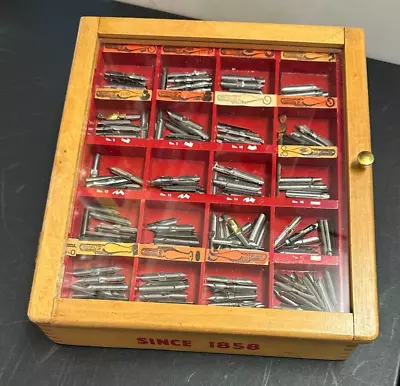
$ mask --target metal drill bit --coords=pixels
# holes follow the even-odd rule
[[[172,218],[169,218],[157,221],[152,223],[148,223],[147,225],[148,229],[149,227],[165,225],[164,226],[176,225],[178,221],[179,220],[175,217]]]
[[[86,284],[107,283],[111,283],[122,282],[125,280],[125,276],[120,274],[114,274],[116,275],[102,276],[86,277],[82,277],[82,278],[77,280],[74,284],[78,284],[78,285],[82,284]]]
[[[82,219],[81,227],[80,232],[80,237],[85,236],[86,233],[88,229],[89,225],[90,218],[89,215],[89,210],[86,208],[85,207]]]
[[[200,177],[196,175],[188,175],[184,176],[180,176],[176,177],[168,176],[161,176],[154,179],[150,181],[153,186],[175,185],[181,184],[182,185],[192,185],[197,183],[200,181]]]
[[[213,182],[217,187],[226,188],[229,190],[241,190],[253,192],[259,192],[261,188],[260,187],[259,185],[251,186],[249,186],[240,182],[234,183],[235,182],[230,182],[218,180],[214,180]]]
[[[100,153],[96,153],[94,156],[92,168],[90,172],[90,176],[93,177],[97,177],[99,173],[100,155]]]
[[[216,162],[212,170],[214,170],[222,174],[230,176],[246,181],[258,184],[258,185],[262,185],[264,184],[264,180],[262,178],[250,173],[244,172],[239,170],[235,168],[222,166],[217,163]]]
[[[317,199],[323,200],[331,198],[329,197],[331,196],[327,193],[311,192],[307,193],[303,191],[286,191],[286,197],[291,198],[298,198]]]
[[[85,286],[80,285],[76,284],[74,284],[70,286],[71,290],[88,295],[95,295],[95,290],[91,290],[89,289]]]
[[[123,177],[127,179],[128,180],[132,181],[137,184],[142,185],[143,185],[143,180],[140,178],[120,168],[116,167],[109,167],[108,170],[112,173],[121,177]]]
[[[162,72],[161,82],[160,87],[160,89],[166,89],[167,84],[168,72],[168,68],[164,68]]]
[[[131,222],[130,220],[126,218],[113,215],[108,215],[90,211],[90,217],[94,218],[94,219],[120,225],[131,226]]]
[[[264,78],[251,76],[237,75],[231,74],[233,75],[222,75],[221,80],[224,81],[245,81],[254,82],[265,83],[265,79]]]
[[[257,296],[257,294],[249,294],[243,295],[231,294],[227,294],[225,295],[217,295],[209,297],[207,300],[211,302],[224,302],[230,300],[240,301],[247,300],[256,300]]]
[[[104,119],[106,120],[102,120],[98,121],[97,125],[100,126],[106,126],[104,127],[111,126],[131,126],[131,121],[128,119]]]
[[[195,70],[192,72],[177,72],[169,73],[168,75],[168,79],[182,77],[194,77],[205,76],[209,75],[207,71],[199,71]]]
[[[288,238],[282,241],[281,244],[277,245],[276,249],[278,249],[282,246],[286,245],[290,245],[294,244],[294,242],[303,238],[307,235],[318,229],[318,223],[308,225],[306,228],[304,228],[297,233],[294,234]]]
[[[185,134],[172,133],[170,134],[169,134],[164,137],[166,139],[173,140],[192,141],[201,142],[204,140],[200,137],[195,135]]]
[[[257,286],[255,285],[249,286],[239,285],[220,283],[207,283],[206,286],[214,290],[219,291],[230,291],[238,293],[239,292],[252,292],[257,291]]]
[[[274,289],[274,293],[277,299],[284,303],[295,307],[299,307],[299,304],[293,301],[282,294],[278,291]]]
[[[300,131],[300,132],[313,138],[319,142],[320,142],[322,146],[333,146],[333,143],[327,139],[317,134],[308,127],[309,126],[303,125],[299,125],[295,127]]]
[[[177,293],[172,293],[170,294],[140,294],[139,299],[142,301],[158,302],[169,301],[175,301],[179,302],[182,301],[186,301],[188,297],[188,294],[184,293],[181,294]]]
[[[94,187],[113,186],[119,186],[124,185],[127,181],[127,179],[123,177],[117,177],[111,176],[107,179],[97,180],[89,182],[86,182],[86,186],[89,187]]]
[[[266,224],[264,224],[266,221],[266,215],[263,213],[261,213],[257,219],[254,225],[248,239],[250,243],[255,243],[256,240],[262,227]]]
[[[155,128],[155,134],[154,138],[157,139],[161,139],[164,125],[163,112],[160,110],[158,113]]]
[[[267,231],[267,227],[265,226],[263,226],[260,231],[255,241],[256,246],[260,249],[263,247],[264,242]]]
[[[323,232],[325,233],[326,241],[326,249],[325,254],[328,255],[332,255],[333,253],[332,248],[331,235],[329,223],[327,219],[323,219],[325,220],[322,220],[323,226]]]
[[[242,246],[243,244],[238,240],[232,240],[217,238],[216,236],[213,241],[214,245],[224,246],[225,247],[233,247],[233,248]]]
[[[322,181],[322,178],[309,177],[281,177],[280,182],[280,183],[284,184],[285,183],[311,183],[309,184]]]
[[[338,304],[338,300],[336,295],[336,291],[330,274],[328,270],[325,269],[324,272],[324,280],[327,290],[329,297],[331,300],[333,305],[335,306]]]
[[[155,286],[156,285],[150,286],[139,286],[138,289],[140,294],[151,294],[166,293],[183,291],[189,288],[189,284],[185,283],[187,284],[183,284],[175,285],[167,284]]]
[[[317,86],[313,84],[309,84],[307,85],[294,85],[286,86],[281,88],[281,94],[286,94],[299,93],[313,91],[317,91],[321,89]]]
[[[315,244],[319,245],[321,241],[319,238],[320,237],[311,237],[307,238],[304,238],[300,240],[295,241],[293,244],[294,245],[315,245]]]
[[[244,285],[255,286],[256,285],[252,280],[240,278],[233,278],[221,276],[208,276],[206,280],[207,280],[207,283],[222,283],[229,284]]]
[[[148,113],[147,111],[143,111],[141,115],[141,138],[147,138],[148,136]]]
[[[209,247],[212,248],[213,248],[213,241],[216,236],[217,230],[217,218],[216,214],[212,212],[211,214],[210,212],[210,230],[208,235],[209,243]]]
[[[160,281],[164,282],[171,281],[183,280],[187,280],[188,278],[186,274],[181,272],[171,272],[165,273],[162,272],[150,273],[143,274],[137,278],[145,282],[156,281]]]
[[[247,239],[243,234],[242,230],[238,225],[234,219],[226,214],[222,215],[223,219],[234,234],[245,247],[250,247],[249,241]],[[229,233],[226,237],[227,238],[229,237]]]
[[[312,146],[323,146],[321,143],[313,138],[306,135],[300,132],[296,131],[295,131],[290,134],[290,137],[294,138],[301,143]]]
[[[130,288],[129,287],[126,283],[110,283],[104,284],[101,283],[97,284],[89,284],[87,287],[88,290],[99,291],[105,291],[109,290],[118,291],[126,291]]]
[[[154,224],[148,224],[147,227],[148,230],[157,231],[165,230],[170,232],[189,231],[195,231],[195,227],[194,226],[189,224],[187,225],[170,225],[160,224],[162,225],[157,224],[153,225]]]
[[[77,269],[72,272],[72,275],[75,277],[96,276],[107,275],[115,274],[122,270],[122,267],[114,266],[108,266],[106,267],[93,267],[89,268]]]
[[[309,190],[313,191],[324,192],[328,190],[328,187],[324,184],[318,184],[318,186],[316,182],[316,184],[279,184],[278,188],[279,188],[280,191],[294,190],[299,191],[309,191]]]
[[[199,240],[192,240],[173,238],[154,238],[153,243],[159,245],[172,245],[191,246],[200,246],[201,244]]]
[[[318,89],[318,90],[303,92],[294,92],[289,94],[285,94],[285,95],[290,96],[314,96],[318,97],[319,96],[328,96],[328,93],[325,93],[323,89]]]
[[[302,217],[301,216],[297,216],[292,220],[290,224],[285,227],[281,233],[277,238],[274,243],[274,244],[275,249],[278,245],[292,234],[297,226],[298,226],[302,219]]]
[[[101,223],[96,226],[96,230],[100,230],[105,231],[122,233],[127,234],[137,234],[137,228],[134,227],[124,226],[113,224],[109,224]]]
[[[124,241],[128,242],[133,240],[131,239],[136,238],[135,234],[134,236],[125,234],[117,234],[109,232],[95,231],[91,231],[87,230],[85,233],[84,237],[87,239],[108,239],[120,241]]]

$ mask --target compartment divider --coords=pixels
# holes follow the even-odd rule
[[[207,248],[208,246],[208,234],[209,224],[210,208],[210,204],[206,202],[205,207],[204,217],[203,228],[203,235],[202,244],[203,248]]]
[[[154,138],[154,130],[155,124],[157,117],[157,100],[156,96],[160,81],[161,73],[160,75],[161,63],[161,46],[157,47],[156,57],[155,72],[154,70],[153,85],[152,94],[151,107],[149,121],[149,125],[148,138]]]
[[[133,266],[131,282],[130,289],[129,297],[129,301],[134,301],[135,297],[136,288],[137,278],[138,267],[140,258],[138,257],[134,257],[133,260]]]

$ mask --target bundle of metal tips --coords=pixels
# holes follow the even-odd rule
[[[175,112],[169,111],[164,112],[160,110],[158,113],[157,120],[155,124],[155,134],[154,138],[157,139],[186,140],[191,141],[209,141],[210,139],[209,135],[204,130],[203,126],[182,115]],[[170,132],[165,137],[164,134],[165,127]]]
[[[200,180],[200,177],[196,175],[188,175],[186,176],[179,176],[175,177],[167,176],[161,176],[154,179],[150,181],[150,184],[155,187],[159,188],[164,191],[183,192],[200,193],[204,193],[203,187],[199,184]]]
[[[300,144],[310,146],[321,146],[323,147],[334,146],[332,142],[326,138],[319,135],[312,131],[308,126],[304,125],[294,126],[296,130],[292,132],[289,136],[284,135],[282,140],[282,144],[287,145],[298,145]]]
[[[313,84],[301,84],[299,85],[292,85],[286,86],[281,88],[281,95],[294,96],[318,96],[327,97],[329,96],[328,92],[326,92],[321,88]]]
[[[262,90],[265,84],[265,79],[260,77],[252,76],[247,76],[231,74],[232,75],[222,75],[221,80],[221,88],[226,89],[231,92],[243,93],[262,94]]]
[[[210,225],[209,240],[210,248],[235,249],[251,249],[264,250],[264,242],[267,231],[267,219],[266,215],[262,213],[251,223],[247,223],[240,227],[237,222],[230,216],[226,214],[220,215],[211,212],[210,219]]]
[[[122,267],[114,266],[102,266],[100,267],[96,267],[77,269],[72,272],[72,276],[78,279],[71,285],[70,289],[73,291],[72,298],[79,299],[92,299],[115,300],[128,300],[127,292],[129,288],[125,280],[125,275],[121,274]]]
[[[249,196],[261,196],[262,190],[262,186],[264,182],[263,178],[236,168],[224,166],[215,163],[213,168],[214,172],[213,179],[214,195],[219,191],[223,194]]]
[[[111,173],[110,175],[106,175],[100,176],[99,172],[101,156],[99,153],[95,153],[94,155],[92,167],[90,171],[90,177],[86,177],[86,187],[104,187],[124,189],[141,189],[143,182],[141,178],[118,167],[113,166],[108,168]]]
[[[251,280],[240,278],[233,278],[218,276],[207,276],[206,285],[213,292],[212,296],[208,298],[208,305],[213,306],[243,307],[254,308],[265,308],[265,305],[261,302],[257,300],[257,295],[258,285]]]
[[[274,292],[276,297],[282,304],[273,308],[280,308],[301,310],[328,311],[332,312],[337,311],[339,306],[336,292],[330,272],[324,269],[323,277],[318,277],[317,273],[309,271],[303,272],[301,277],[294,272],[290,274],[275,273],[275,277]]]
[[[160,88],[169,90],[190,91],[212,91],[212,77],[210,73],[206,71],[199,71],[195,70],[192,72],[169,72],[168,68],[164,68],[162,74],[161,79],[161,83]]]
[[[131,226],[131,220],[120,215],[118,211],[113,208],[90,206],[86,206],[84,210],[79,238],[82,240],[100,240],[132,243],[130,242],[136,242],[137,234],[137,228]],[[94,228],[90,226],[91,219],[93,219],[100,222]]]
[[[315,223],[311,224],[295,233],[298,226],[302,220],[302,216],[297,216],[288,224],[278,236],[274,242],[274,251],[280,253],[299,254],[320,255],[318,254],[332,255],[333,251],[332,247],[333,243],[333,238],[331,234],[329,222],[327,219],[322,219]],[[318,230],[319,236],[310,236],[313,232]]]
[[[195,231],[195,227],[191,224],[187,224],[177,225],[178,219],[176,218],[169,218],[148,224],[147,223],[146,229],[153,232],[154,234],[153,244],[160,245],[169,245],[192,246],[196,247],[201,245],[200,241],[199,236]]]
[[[98,121],[96,129],[96,136],[130,137],[139,138],[148,138],[149,122],[148,111],[144,111],[140,114],[130,114],[132,115],[115,113],[105,117],[101,114],[97,114]],[[139,121],[139,125],[134,125],[131,121]]]
[[[147,273],[138,277],[142,282],[142,284],[136,288],[139,294],[139,300],[146,302],[173,303],[179,303],[192,304],[186,301],[188,297],[187,290],[189,287],[189,283],[187,275],[181,272],[169,272],[167,273],[159,272]]]
[[[264,140],[255,132],[249,129],[242,127],[232,125],[223,123],[217,123],[217,142],[235,143],[254,144],[264,144]]]
[[[285,191],[286,197],[291,198],[298,198],[321,199],[319,200],[329,199],[330,197],[328,186],[322,182],[322,178],[308,177],[281,177],[278,182],[278,187],[279,191]]]
[[[114,71],[108,71],[104,73],[104,79],[110,84],[106,87],[112,88],[135,89],[146,90],[147,88],[146,86],[147,78],[146,78],[139,74],[131,73],[126,73]]]

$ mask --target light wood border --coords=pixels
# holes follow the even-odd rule
[[[237,48],[241,44],[275,45],[306,46],[310,47],[341,48],[344,44],[344,29],[340,27],[331,27],[296,25],[226,22],[146,19],[111,18],[101,18],[99,26],[99,37],[118,39],[131,38],[142,41],[156,41],[160,44],[166,44],[165,40],[172,44],[176,44],[180,42],[193,46],[204,41],[207,45],[220,46],[225,43],[234,43]]]
[[[37,256],[36,266],[28,313],[29,318],[37,324],[50,322],[58,292],[58,285],[65,248],[65,243],[67,235],[77,176],[76,169],[86,124],[95,63],[99,44],[97,34],[99,20],[98,16],[90,18],[82,18],[79,29],[63,113],[47,201]]]
[[[365,39],[363,29],[345,28],[345,82],[346,106],[345,111],[347,139],[346,137],[347,151],[349,218],[350,261],[352,310],[354,317],[354,332],[355,340],[362,342],[367,342],[376,338],[379,331],[375,245],[372,167],[362,169],[357,164],[357,154],[364,150],[371,151],[369,112],[367,78],[365,54]]]
[[[57,149],[39,250],[29,310],[29,318],[39,325],[50,324],[56,328],[71,327],[164,331],[200,334],[232,334],[349,342],[355,338],[363,343],[376,337],[377,326],[375,261],[374,256],[372,191],[372,176],[370,170],[362,171],[350,168],[352,161],[360,150],[369,150],[368,108],[365,67],[362,62],[364,53],[362,41],[363,35],[359,30],[347,29],[336,27],[321,27],[163,20],[99,18],[83,18],[81,22]],[[137,303],[90,301],[57,298],[62,261],[74,194],[75,174],[88,111],[88,104],[99,38],[116,39],[136,39],[189,45],[220,45],[224,41],[235,46],[270,44],[313,47],[320,49],[345,47],[346,65],[347,125],[352,135],[347,141],[349,162],[351,254],[352,292],[354,315],[348,313],[288,312],[280,310],[222,309],[200,306],[192,307],[177,305],[157,305]]]

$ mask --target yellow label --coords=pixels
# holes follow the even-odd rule
[[[243,264],[264,265],[268,265],[269,261],[269,253],[267,252],[252,250],[216,249],[207,249],[206,258],[206,262],[215,262],[232,263]]]
[[[317,146],[295,145],[278,145],[278,156],[286,158],[294,158],[298,157],[305,158],[337,158],[337,146],[324,147],[326,146]]]
[[[137,255],[138,245],[135,243],[123,243],[107,241],[90,241],[75,239],[68,239],[66,247],[66,255],[72,256],[81,255],[89,255],[112,256],[132,256],[132,257]]]
[[[277,104],[277,99],[276,95],[268,94],[260,94],[242,93],[228,92],[216,91],[215,94],[215,104],[219,105],[238,106],[264,107],[275,107]]]
[[[165,245],[143,244],[138,244],[138,252],[137,256],[144,258],[157,259],[173,261],[203,262],[205,258],[205,249],[203,248],[190,247],[186,246]]]
[[[152,92],[153,91],[149,90],[125,89],[111,88],[97,88],[95,94],[95,99],[116,100],[130,100],[147,101],[151,101]]]
[[[283,51],[282,53],[281,60],[302,61],[327,62],[336,62],[336,55],[333,53],[319,53],[301,52],[287,51]]]

